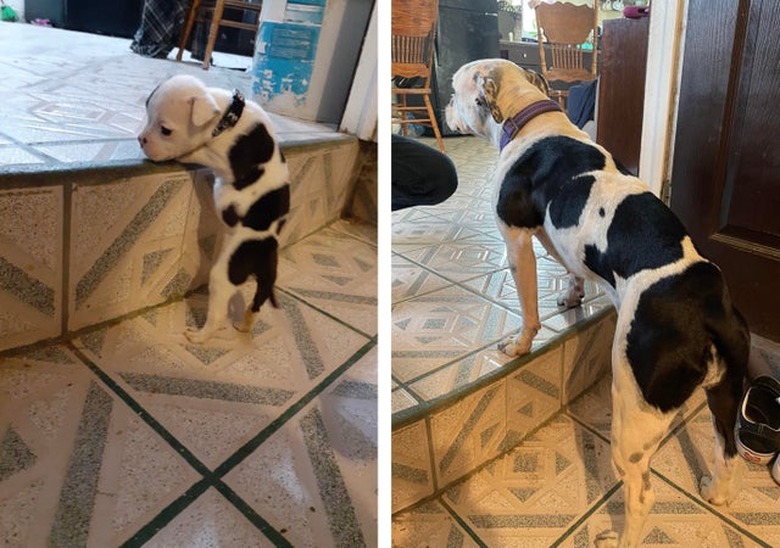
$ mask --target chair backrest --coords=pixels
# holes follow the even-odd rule
[[[418,77],[430,78],[433,54],[435,31],[438,12],[438,0],[392,0],[392,18],[391,23],[392,45],[392,77],[399,76],[407,78]]]
[[[542,3],[536,7],[537,35],[543,75],[549,80],[556,80],[569,82],[582,81],[595,79],[597,74],[597,56],[598,24],[597,9],[584,5],[575,6],[569,3],[557,2],[552,4]],[[591,33],[593,46],[591,68],[584,67],[582,45]],[[546,38],[551,58],[547,60],[544,38]]]

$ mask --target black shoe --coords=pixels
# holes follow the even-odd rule
[[[743,397],[735,430],[738,453],[745,459],[756,464],[768,464],[780,449],[780,382],[768,376],[762,376],[757,378],[750,384]]]

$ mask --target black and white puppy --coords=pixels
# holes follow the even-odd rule
[[[224,324],[227,318],[229,301],[240,285],[253,277],[257,284],[255,296],[237,329],[247,331],[251,330],[255,315],[266,300],[277,306],[274,294],[278,259],[278,236],[286,220],[290,204],[289,175],[285,159],[274,136],[268,115],[254,102],[246,101],[240,92],[207,87],[195,77],[179,74],[160,84],[147,99],[147,124],[138,138],[145,155],[153,161],[176,160],[210,167],[217,173],[214,188],[215,207],[226,227],[226,234],[218,257],[210,272],[207,321],[201,330],[188,330],[186,335],[192,342],[202,343]]]
[[[734,429],[746,371],[749,348],[749,331],[743,318],[733,306],[720,269],[700,255],[678,218],[637,178],[621,172],[610,154],[573,125],[544,92],[546,86],[539,76],[505,60],[474,61],[460,68],[453,77],[454,94],[445,114],[450,128],[485,137],[501,150],[493,181],[496,219],[506,243],[509,263],[517,287],[524,323],[521,334],[500,346],[510,356],[527,353],[539,328],[535,257],[532,245],[532,235],[571,272],[569,290],[559,301],[560,305],[577,306],[583,297],[583,279],[594,279],[608,294],[619,313],[612,350],[612,461],[625,489],[625,527],[622,537],[611,531],[600,534],[596,545],[636,547],[654,499],[650,481],[650,460],[679,409],[699,386],[703,386],[713,418],[716,445],[713,475],[701,479],[701,495],[714,505],[728,502],[738,493],[738,459]]]

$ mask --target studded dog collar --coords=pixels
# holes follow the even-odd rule
[[[504,149],[524,126],[534,118],[539,115],[547,112],[562,111],[560,106],[557,102],[547,99],[535,102],[523,109],[515,115],[505,121],[502,127],[502,132],[500,144],[500,150]]]
[[[212,132],[212,138],[216,137],[225,131],[235,126],[239,120],[243,112],[245,105],[245,99],[242,93],[236,88],[233,93],[233,98],[232,102]]]

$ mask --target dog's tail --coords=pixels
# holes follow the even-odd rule
[[[274,280],[270,280],[266,277],[257,279],[257,287],[251,308],[254,313],[257,313],[262,305],[267,301],[268,299],[274,308],[279,308],[278,302],[277,302],[274,290]]]

